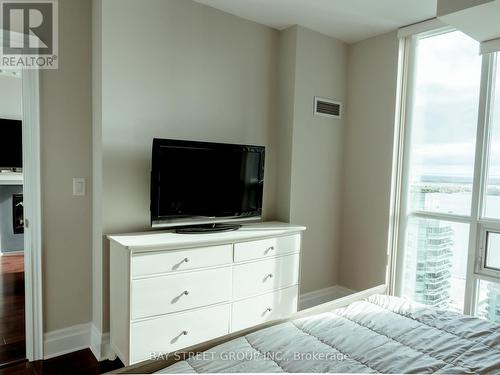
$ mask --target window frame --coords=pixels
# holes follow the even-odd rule
[[[496,278],[500,281],[500,268],[487,267],[488,245],[488,233],[500,234],[500,230],[496,224],[496,226],[492,226],[481,224],[481,233],[479,237],[478,248],[479,251],[478,260],[476,263],[476,271],[479,275],[488,276]]]
[[[475,314],[477,309],[476,304],[480,280],[500,283],[500,272],[485,267],[486,257],[486,236],[488,231],[500,232],[500,219],[485,218],[485,209],[491,134],[494,87],[497,64],[496,60],[500,58],[500,54],[491,53],[482,55],[480,89],[476,135],[475,157],[472,188],[471,209],[469,215],[452,214],[424,211],[410,211],[410,183],[409,178],[411,158],[412,108],[414,101],[417,45],[419,40],[455,31],[453,27],[440,27],[435,29],[400,37],[400,66],[398,92],[398,108],[396,128],[395,154],[393,165],[393,191],[391,204],[394,208],[394,222],[391,228],[389,247],[389,265],[388,278],[390,294],[401,296],[404,276],[404,253],[406,242],[406,234],[409,220],[414,217],[442,220],[450,222],[469,224],[469,236],[464,307],[464,314]]]

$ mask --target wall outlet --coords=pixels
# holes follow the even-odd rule
[[[73,196],[85,196],[86,194],[86,182],[85,178],[73,178]]]

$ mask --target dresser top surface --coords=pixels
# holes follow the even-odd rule
[[[195,234],[180,234],[176,233],[172,230],[166,231],[156,231],[137,233],[110,235],[107,236],[108,239],[115,242],[129,250],[144,251],[164,250],[190,247],[203,246],[246,241],[285,235],[304,231],[307,227],[279,222],[262,222],[253,224],[246,224],[236,231]]]

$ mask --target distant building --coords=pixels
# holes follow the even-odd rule
[[[416,301],[438,308],[447,309],[450,303],[451,275],[452,266],[454,229],[444,221],[432,219],[418,219],[408,228],[407,243],[407,248],[413,250],[406,252],[405,290],[404,294],[411,297]],[[417,189],[413,194],[412,198],[417,210],[424,210],[430,206],[435,206],[437,202],[433,202],[432,198]]]
[[[448,308],[450,300],[451,276],[452,260],[453,254],[452,252],[454,232],[452,227],[440,221],[431,219],[425,219],[415,226],[412,235],[413,248],[416,250],[414,259],[415,265],[413,296],[415,301],[436,307],[444,309]]]
[[[500,284],[489,282],[487,282],[486,287],[486,298],[482,299],[479,303],[477,308],[478,315],[489,320],[496,322],[500,322]]]

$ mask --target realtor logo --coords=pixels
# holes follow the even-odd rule
[[[2,42],[0,54],[0,66],[6,68],[57,69],[58,57],[58,5],[57,0],[33,0],[29,1],[19,0],[1,0],[1,18]]]

